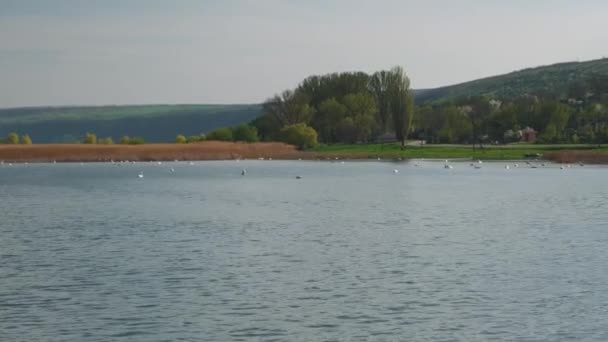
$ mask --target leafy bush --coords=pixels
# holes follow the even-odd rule
[[[234,140],[233,139],[233,133],[231,129],[229,128],[219,128],[207,134],[207,140],[230,141]]]
[[[238,141],[253,142],[259,141],[257,132],[257,128],[246,124],[245,124],[234,127],[232,131],[234,141]]]
[[[307,124],[299,123],[298,124],[290,125],[283,127],[280,132],[281,141],[289,144],[294,145],[301,149],[304,149],[314,147],[318,144],[317,139],[317,132],[313,128],[306,125]]]
[[[189,143],[194,143],[198,142],[203,141],[205,140],[204,135],[200,136],[198,135],[191,135],[193,136],[188,136],[186,140],[188,144]]]
[[[120,140],[120,144],[126,145],[130,143],[130,137],[128,136],[123,136]]]
[[[136,145],[145,144],[145,142],[144,138],[140,137],[132,137],[134,138],[130,138],[128,144],[131,145]]]
[[[11,132],[13,133],[9,133],[6,139],[6,143],[11,144],[18,144],[19,142],[19,136],[16,134],[18,133]]]
[[[111,137],[107,137],[105,138],[99,138],[97,142],[99,144],[111,145],[115,143]]]
[[[184,144],[188,142],[185,136],[181,134],[179,134],[176,136],[175,143],[180,144]]]
[[[21,144],[27,145],[31,145],[32,144],[32,140],[28,134],[26,134],[21,137]]]
[[[97,137],[95,134],[91,133],[86,133],[85,136],[83,143],[86,144],[97,144]]]

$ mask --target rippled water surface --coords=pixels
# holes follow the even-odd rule
[[[485,163],[479,171],[462,162],[449,171],[442,163],[336,162],[225,161],[214,162],[112,165],[108,164],[40,164],[0,166],[0,341],[475,341],[498,340],[525,341],[608,341],[608,168],[584,166],[560,170],[558,166],[504,169],[504,163]]]

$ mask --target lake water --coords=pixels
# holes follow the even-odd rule
[[[541,341],[608,341],[608,168],[587,166],[560,170],[558,166],[504,169],[504,163],[485,163],[478,171],[465,163],[456,163],[451,171],[438,162],[403,162],[226,161],[186,163],[92,164],[40,164],[0,165],[0,341]]]

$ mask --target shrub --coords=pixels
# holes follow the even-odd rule
[[[181,134],[179,134],[176,136],[175,143],[180,144],[184,144],[188,142],[185,136]]]
[[[220,128],[210,132],[207,136],[207,140],[230,141],[234,140],[233,139],[233,134],[231,129],[229,128]]]
[[[126,145],[130,143],[130,137],[128,136],[123,136],[120,140],[120,144]]]
[[[97,137],[95,134],[91,133],[86,133],[85,136],[83,143],[86,144],[96,144],[97,142]]]
[[[140,137],[134,137],[129,139],[129,145],[136,145],[145,144],[145,142],[144,138]]]
[[[286,126],[281,129],[280,134],[281,141],[289,144],[294,145],[301,149],[304,149],[316,146],[317,144],[317,132],[312,128],[303,123],[297,123],[299,124],[290,125]]]
[[[232,131],[234,141],[255,142],[259,140],[257,132],[257,128],[246,124],[245,124],[234,127]]]
[[[18,133],[11,132],[13,133],[9,133],[6,139],[6,143],[11,144],[18,144],[19,142],[19,136],[16,134]]]
[[[21,137],[21,144],[30,145],[32,144],[32,140],[28,134],[26,134]]]
[[[99,144],[111,145],[115,143],[111,137],[107,137],[105,138],[99,138],[97,142]]]
[[[193,143],[197,142],[202,141],[200,136],[194,135],[193,136],[189,136],[186,138],[186,142],[189,143]]]

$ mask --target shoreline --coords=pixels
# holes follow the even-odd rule
[[[193,161],[216,160],[256,159],[297,160],[371,160],[379,159],[385,161],[425,160],[432,161],[471,161],[476,160],[514,162],[534,161],[534,158],[525,158],[523,149],[520,154],[500,154],[493,150],[473,155],[463,155],[463,148],[455,146],[451,149],[429,146],[422,150],[408,149],[401,151],[382,150],[358,151],[346,150],[338,151],[315,149],[308,151],[301,151],[290,145],[274,142],[243,143],[231,142],[208,141],[199,143],[183,144],[104,145],[70,144],[1,145],[0,146],[0,161],[9,163],[30,162],[98,162],[123,161]],[[537,159],[559,163],[569,163],[608,164],[608,151],[604,150],[553,149],[537,150],[545,153]]]
[[[131,145],[98,145],[76,144],[49,144],[27,145],[0,145],[0,161],[9,162],[98,162],[121,161],[171,161],[178,160],[182,161],[211,160],[271,158],[280,159],[306,159],[309,153],[300,151],[293,146],[282,143],[243,143],[210,141],[206,142],[187,144],[153,144]]]

